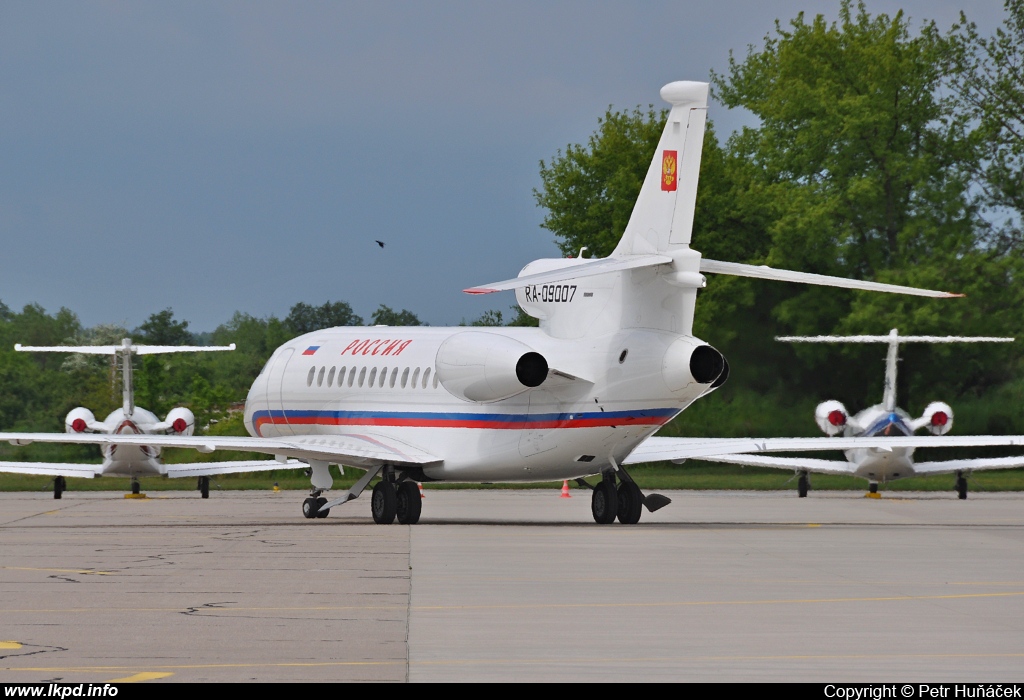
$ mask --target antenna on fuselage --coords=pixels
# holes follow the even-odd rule
[[[948,343],[1013,342],[1015,338],[1007,337],[926,336],[899,335],[897,329],[892,329],[888,335],[882,336],[861,335],[857,336],[777,336],[776,340],[782,342],[809,342],[826,343],[839,342],[862,343],[886,343],[890,346],[887,351],[884,396],[884,409],[892,413],[896,408],[896,387],[898,352],[898,346],[902,343]]]
[[[130,418],[134,413],[135,406],[134,400],[133,377],[131,355],[163,354],[183,352],[232,351],[236,348],[234,343],[227,346],[177,346],[135,345],[130,338],[124,338],[120,345],[72,346],[23,346],[17,343],[13,349],[22,352],[58,352],[84,354],[121,356],[123,412],[126,418]]]

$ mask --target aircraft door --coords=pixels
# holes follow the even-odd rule
[[[294,353],[294,348],[285,348],[279,355],[268,370],[267,387],[267,408],[273,421],[261,432],[266,437],[289,435],[294,434],[287,421],[287,415],[284,410],[285,386],[286,369]]]

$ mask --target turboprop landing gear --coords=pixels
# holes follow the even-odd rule
[[[62,499],[62,494],[66,489],[66,482],[64,476],[57,476],[54,480],[54,488],[53,495],[54,499]]]
[[[798,473],[798,495],[801,499],[807,497],[810,487],[809,478],[806,471],[802,471]]]
[[[198,478],[197,490],[201,491],[201,497],[205,499],[209,498],[209,476],[202,476]]]
[[[138,495],[141,493],[141,489],[140,484],[137,478],[133,476],[131,479],[131,493],[134,495]]]
[[[965,500],[967,497],[968,488],[966,479],[961,471],[957,471],[957,478],[955,484],[955,489],[960,500]]]

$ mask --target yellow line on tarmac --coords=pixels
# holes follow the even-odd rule
[[[22,648],[22,644],[16,641],[0,641],[0,650],[14,650]]]
[[[24,567],[2,566],[0,569],[9,570],[32,571],[38,571],[62,573],[73,573],[85,575],[114,575],[114,572],[80,569],[38,568],[40,567]]]
[[[397,605],[335,606],[244,607],[196,607],[194,614],[200,615],[206,612],[221,614],[236,612],[328,612],[369,610],[411,610],[415,612],[430,612],[450,610],[528,609],[619,608],[641,608],[754,605],[774,605],[913,601],[974,599],[1024,596],[1024,591],[964,594],[918,595],[863,597],[697,601],[623,602],[604,603],[596,602],[566,603],[498,604],[414,606]],[[123,612],[123,607],[113,608],[18,609],[0,610],[6,613],[104,613],[114,611]],[[190,606],[157,608],[133,608],[132,613],[149,612],[180,612]]]
[[[175,674],[171,672],[141,672],[130,676],[121,678],[111,679],[108,683],[130,683],[141,682],[168,677]]]

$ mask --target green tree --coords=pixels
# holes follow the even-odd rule
[[[980,36],[976,26],[961,13],[961,21],[948,33],[952,49],[941,66],[949,90],[950,111],[964,115],[973,126],[971,135],[972,143],[979,148],[981,157],[970,164],[974,166],[970,173],[981,189],[983,203],[990,207],[1007,209],[1019,217],[1024,216],[1024,85],[1020,71],[1024,61],[1024,0],[1006,0],[1004,5],[1007,15],[1005,23],[990,37]],[[1019,221],[1003,230],[1014,239],[1020,238]]]
[[[162,311],[151,314],[146,321],[133,331],[133,342],[156,345],[188,345],[193,343],[192,335],[188,330],[188,321],[178,321],[174,319],[174,315],[171,307]]]
[[[424,325],[415,314],[407,310],[396,311],[385,305],[381,304],[379,308],[371,315],[371,325],[400,326],[417,326]]]
[[[322,329],[343,326],[363,325],[363,319],[354,313],[350,305],[343,301],[333,302],[329,301],[318,307],[301,302],[292,307],[289,314],[284,320],[284,325],[296,336]]]

